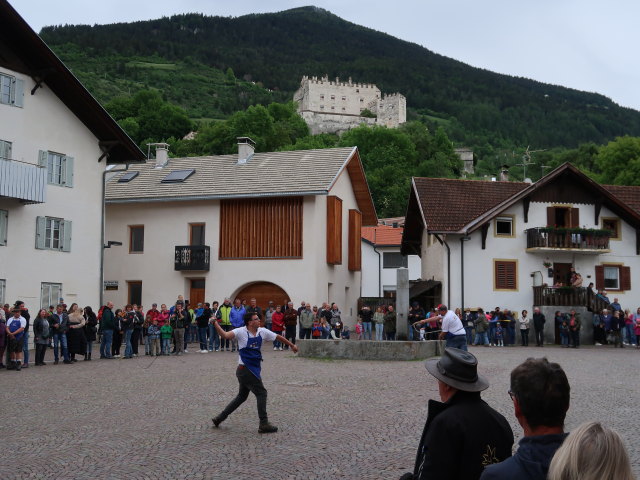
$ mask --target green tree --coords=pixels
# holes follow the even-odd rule
[[[598,178],[601,183],[624,185],[640,185],[640,137],[635,137],[626,136],[616,138],[615,140],[600,148],[595,160],[595,162],[600,171]]]

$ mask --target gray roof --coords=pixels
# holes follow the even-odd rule
[[[253,197],[259,196],[312,195],[326,194],[330,189],[357,149],[353,147],[277,152],[256,153],[243,165],[238,164],[238,154],[215,156],[170,158],[168,164],[161,168],[155,168],[155,161],[139,165],[131,165],[128,172],[139,171],[139,175],[127,183],[118,183],[118,179],[125,173],[118,173],[107,182],[106,195],[106,203],[118,203],[155,201]],[[181,183],[161,183],[161,180],[174,170],[196,169],[194,173]]]

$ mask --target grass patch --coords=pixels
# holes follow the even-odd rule
[[[163,70],[176,70],[178,66],[174,63],[157,63],[137,61],[132,61],[125,64],[129,67],[141,68]]]

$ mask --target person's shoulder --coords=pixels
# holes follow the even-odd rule
[[[479,480],[510,480],[514,478],[522,478],[522,470],[515,456],[512,456],[499,463],[492,464],[486,466]]]

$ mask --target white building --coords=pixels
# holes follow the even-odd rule
[[[159,149],[156,161],[130,168],[107,183],[107,239],[124,243],[122,247],[111,248],[106,255],[105,280],[109,282],[105,297],[119,306],[132,301],[148,306],[152,303],[172,303],[180,293],[192,303],[238,297],[248,300],[254,296],[263,308],[270,299],[280,304],[291,298],[297,306],[302,300],[318,304],[324,301],[336,302],[342,310],[344,321],[353,322],[361,284],[361,225],[375,225],[378,221],[356,147],[302,151],[254,153],[251,140],[242,138],[236,155],[166,159],[166,150]]]
[[[584,279],[584,287],[593,282],[596,288],[606,288],[610,301],[617,297],[624,308],[637,309],[640,289],[640,187],[599,185],[570,164],[564,164],[536,183],[498,182],[420,178],[413,178],[401,252],[419,254],[422,260],[422,279],[434,279],[433,287],[442,287],[439,300],[452,307],[508,308],[517,311],[540,306],[552,320],[555,310],[567,311],[571,306],[581,310],[586,320],[586,326],[590,325],[591,312],[604,307],[588,289],[575,290],[567,286],[569,269],[573,266]],[[545,333],[553,339],[553,324]],[[583,335],[590,336],[591,328],[585,328]],[[605,230],[613,232],[610,237]]]
[[[337,78],[333,81],[326,76],[322,78],[303,76],[299,89],[294,93],[294,100],[298,105],[298,111],[309,126],[312,134],[327,133],[338,133],[364,124],[385,126],[391,128],[396,128],[401,124],[406,122],[406,98],[398,93],[382,95],[380,89],[374,84],[352,82],[351,78],[346,82],[342,82]],[[366,109],[374,117],[361,116]]]
[[[362,232],[362,297],[381,297],[393,299],[396,297],[397,279],[397,268],[409,268],[409,281],[415,281],[420,278],[421,270],[421,264],[419,255],[402,255],[400,251],[403,228],[396,222],[390,225],[378,225],[374,227],[363,227]]]
[[[0,6],[0,165],[0,303],[11,303],[18,299],[23,300],[32,313],[42,307],[57,303],[61,296],[69,303],[98,306],[101,288],[100,268],[102,249],[101,235],[102,217],[103,173],[107,164],[144,161],[144,155],[116,123],[9,4],[2,0]]]

